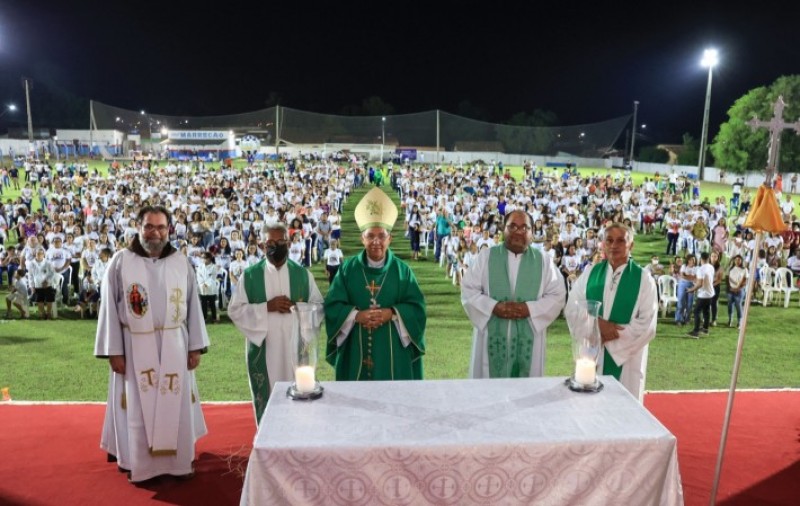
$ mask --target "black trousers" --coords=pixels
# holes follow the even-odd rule
[[[695,300],[694,317],[695,321],[694,326],[694,331],[696,332],[700,330],[700,317],[702,313],[703,321],[702,329],[709,330],[710,311],[712,298],[703,298],[697,297]]]
[[[718,303],[721,292],[721,286],[719,285],[714,286],[715,294],[711,300],[710,309],[710,318],[712,322],[716,322],[718,313]]]
[[[216,321],[217,314],[216,303],[215,305],[217,295],[200,295],[202,312],[205,320],[209,321],[208,316],[209,310],[211,314],[211,321]]]

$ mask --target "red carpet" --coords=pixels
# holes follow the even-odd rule
[[[118,473],[115,464],[106,463],[104,453],[97,447],[105,405],[25,405],[0,402],[0,505],[132,505],[160,503],[182,505],[197,504],[238,505],[244,470],[255,431],[251,405],[245,404],[203,406],[210,434],[199,441],[197,450],[196,477],[187,483],[162,477],[139,486],[129,485],[124,474]],[[800,486],[800,392],[738,392],[736,397],[717,504],[728,506],[787,505],[798,504],[797,494]],[[647,394],[645,405],[678,439],[679,460],[687,506],[708,505],[727,394],[723,393]]]

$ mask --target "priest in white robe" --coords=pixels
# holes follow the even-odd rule
[[[633,261],[630,255],[634,245],[632,230],[624,224],[614,223],[604,228],[601,238],[607,259],[587,268],[573,284],[565,312],[566,320],[578,317],[574,301],[593,300],[602,302],[601,310],[602,316],[598,319],[601,338],[604,346],[597,363],[598,374],[614,375],[630,393],[642,402],[646,376],[649,342],[655,337],[657,320],[657,290],[653,277],[646,274],[640,266]]]
[[[130,247],[117,253],[110,262],[104,277],[94,356],[108,359],[111,367],[107,406],[100,446],[109,454],[109,461],[118,463],[120,470],[128,472],[130,482],[141,482],[164,474],[186,479],[192,477],[196,440],[207,433],[195,380],[194,372],[209,344],[200,306],[195,274],[187,259],[168,243],[170,214],[165,208],[147,206],[140,211],[136,221],[141,225]]]
[[[294,381],[293,361],[294,351],[291,345],[293,316],[290,311],[292,306],[298,302],[323,303],[323,298],[310,271],[288,258],[289,237],[287,227],[281,223],[265,224],[266,246],[266,258],[246,269],[243,274],[229,303],[228,314],[233,322],[246,338],[246,356],[256,423],[258,425],[276,381]],[[319,333],[319,323],[314,331]]]
[[[469,374],[471,378],[522,377],[539,377],[544,375],[547,328],[558,316],[565,304],[566,294],[564,279],[549,256],[530,246],[532,241],[532,224],[530,216],[523,211],[514,211],[507,216],[503,244],[482,250],[477,259],[464,275],[461,291],[462,304],[474,328]]]

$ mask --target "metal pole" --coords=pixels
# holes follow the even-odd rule
[[[386,118],[384,115],[381,119],[382,132],[381,141],[380,158],[379,165],[382,169],[383,163],[383,157],[385,141],[385,124]]]
[[[89,140],[89,144],[90,152],[93,144],[93,130],[96,129],[96,124],[94,116],[93,107],[93,102],[94,101],[90,100],[90,119]]]
[[[280,132],[279,125],[279,120],[280,116],[279,114],[280,106],[276,104],[275,131],[275,142],[276,156],[279,156],[279,130]]]
[[[436,109],[436,154],[437,152],[436,161],[438,163],[440,163],[440,110]]]
[[[29,88],[30,79],[26,78],[23,78],[24,83],[25,87],[26,101],[27,114],[28,128],[28,135],[29,143],[33,144],[33,139],[32,120],[30,102],[30,92]]]
[[[635,140],[637,121],[637,116],[639,100],[634,101],[634,106],[633,123],[630,150],[629,163],[633,170],[634,152]]]
[[[707,85],[706,97],[704,111],[704,115],[701,138],[698,167],[698,180],[703,182],[707,145],[708,125],[709,119],[710,103],[712,80],[712,75],[713,65],[709,66]]]
[[[754,250],[749,270],[743,311],[739,327],[739,334],[725,414],[716,465],[710,500],[710,505],[715,506],[716,498],[720,479],[730,421],[742,355],[746,329],[755,283],[759,251],[762,243],[763,233],[759,231],[756,235]]]

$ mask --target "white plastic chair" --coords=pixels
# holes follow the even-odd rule
[[[56,291],[55,296],[55,301],[52,305],[52,317],[57,319],[59,306],[64,305],[63,296],[63,292],[62,292],[64,280],[64,276],[60,273],[56,273],[53,278],[53,284]]]
[[[784,308],[788,308],[790,303],[791,296],[793,293],[800,292],[799,288],[795,287],[793,274],[791,270],[785,267],[779,267],[774,272],[774,286],[776,292],[783,294]]]
[[[219,302],[218,305],[220,310],[226,310],[228,305],[228,299],[226,293],[227,282],[228,276],[228,271],[225,269],[220,269],[219,274],[223,277],[219,280],[218,291]]]
[[[420,234],[422,243],[421,245],[424,249],[424,256],[426,257],[428,256],[429,246],[429,237],[430,231],[426,229],[423,229]]]
[[[659,307],[661,308],[662,318],[665,318],[671,304],[673,304],[677,307],[678,298],[677,297],[677,281],[673,276],[667,275],[663,275],[658,278],[657,283],[660,295],[659,302]]]
[[[760,285],[763,295],[762,305],[766,306],[772,302],[774,294],[779,293],[781,291],[775,287],[775,270],[769,267],[762,267],[760,270]]]

